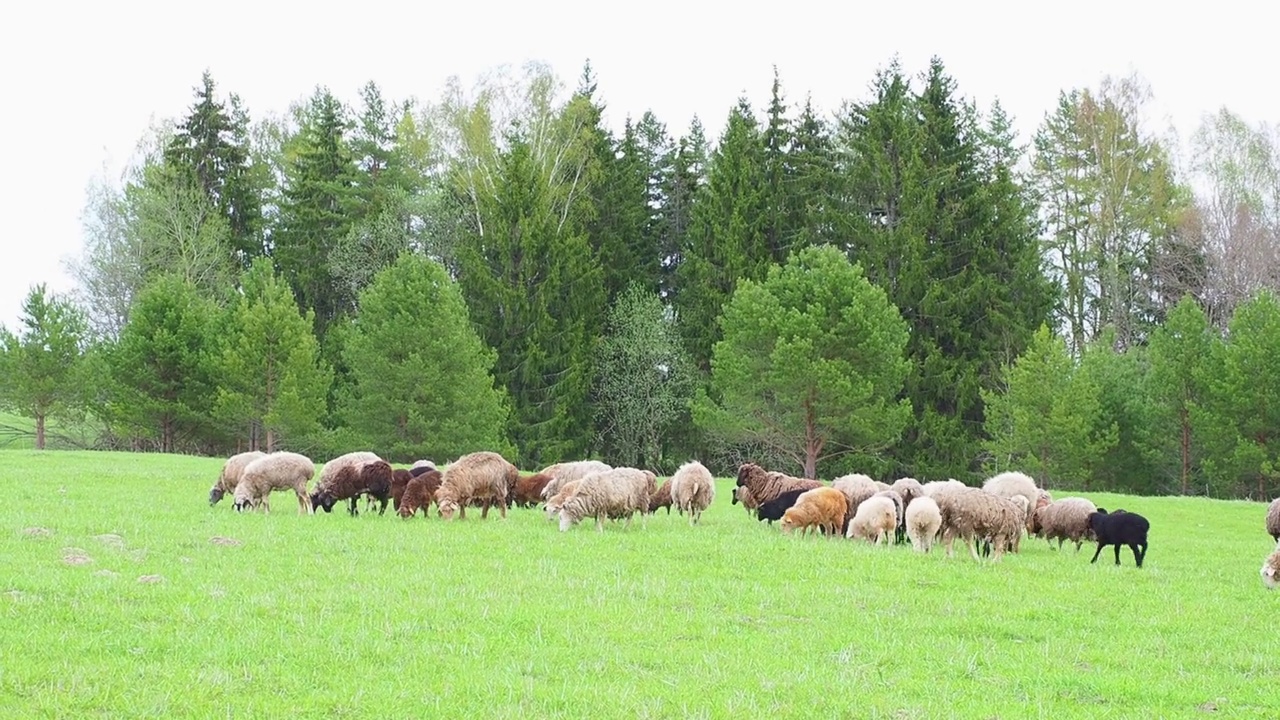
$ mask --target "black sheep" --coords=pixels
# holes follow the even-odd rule
[[[774,520],[780,520],[787,509],[793,506],[800,495],[808,489],[797,489],[781,493],[774,499],[760,505],[757,509],[757,520],[767,520],[771,525]]]
[[[1102,510],[1089,514],[1088,524],[1097,539],[1098,545],[1090,564],[1095,563],[1102,549],[1108,545],[1114,546],[1116,565],[1120,565],[1120,550],[1122,545],[1127,545],[1133,553],[1136,566],[1141,569],[1148,546],[1149,521],[1139,514],[1118,510],[1109,514]]]

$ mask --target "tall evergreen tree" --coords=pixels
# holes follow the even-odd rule
[[[15,410],[35,420],[35,446],[38,451],[45,449],[47,420],[59,416],[77,406],[84,398],[82,367],[83,347],[87,338],[88,326],[85,317],[72,302],[49,294],[43,282],[32,287],[23,302],[20,319],[21,331],[15,334],[0,324],[0,374],[6,379],[0,386],[0,406]]]
[[[675,304],[680,281],[678,277],[679,269],[684,259],[696,198],[706,179],[707,145],[701,123],[696,115],[692,120],[689,132],[681,138],[671,152],[670,169],[662,175],[661,186],[662,202],[658,220],[660,265],[660,295],[666,303]]]
[[[787,108],[782,93],[780,79],[775,66],[770,102],[767,112],[767,120],[761,137],[762,145],[763,206],[764,212],[762,231],[771,262],[779,264],[785,262],[796,234],[792,225],[794,218],[790,211],[791,199],[789,195],[793,170],[791,154],[793,139],[793,130],[787,115]]]

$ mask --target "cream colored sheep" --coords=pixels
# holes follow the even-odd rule
[[[913,500],[907,507],[905,513],[906,534],[910,541],[914,550],[918,552],[929,552],[941,527],[942,520],[940,508],[934,499],[925,495],[921,495]]]
[[[219,477],[210,490],[209,502],[211,506],[215,505],[228,493],[233,493],[245,467],[254,460],[265,457],[267,453],[257,450],[240,453],[229,457],[225,462]]]
[[[1020,538],[1025,524],[1026,498],[1020,496],[1021,502],[1004,498],[982,489],[974,488],[965,488],[940,493],[934,498],[941,511],[943,538],[948,558],[953,556],[953,541],[958,536],[967,544],[974,559],[979,559],[975,545],[976,539],[991,538],[994,548],[993,561],[999,561],[1006,549],[1016,550],[1016,543]]]
[[[820,486],[802,492],[797,498],[795,504],[786,509],[781,519],[780,526],[783,533],[789,533],[796,528],[800,529],[802,535],[820,530],[830,537],[836,537],[843,526],[847,505],[847,501],[843,493],[831,487]]]
[[[297,497],[300,514],[311,514],[313,510],[307,491],[307,484],[316,472],[314,462],[306,456],[294,452],[278,451],[254,460],[244,468],[234,494],[236,511],[243,511],[261,506],[265,512],[270,512],[269,495],[276,490],[293,489]]]
[[[544,499],[554,496],[559,490],[563,484],[573,480],[581,479],[589,475],[610,470],[613,467],[601,461],[591,460],[576,461],[552,464],[538,471],[542,474],[548,475],[551,479],[541,492]]]
[[[1260,573],[1265,587],[1270,590],[1280,585],[1280,544],[1276,549],[1267,557],[1262,566]]]
[[[948,492],[968,487],[963,483],[954,479],[927,482],[922,484],[922,493],[937,500],[939,493]]]
[[[1077,553],[1085,540],[1092,539],[1092,534],[1089,528],[1089,514],[1098,511],[1094,503],[1084,498],[1076,497],[1067,497],[1033,509],[1029,523],[1029,530],[1032,534],[1044,538],[1052,547],[1052,540],[1057,538],[1059,551],[1066,540],[1070,540],[1075,543]]]
[[[861,503],[848,527],[846,536],[851,539],[864,539],[877,545],[883,541],[891,542],[893,533],[897,525],[897,511],[894,499],[897,495],[891,491],[887,494],[876,494]]]
[[[983,484],[982,489],[998,496],[1010,499],[1016,496],[1024,497],[1027,502],[1028,512],[1023,521],[1025,525],[1029,518],[1030,509],[1035,507],[1040,497],[1041,490],[1032,478],[1023,473],[1015,471],[1007,471],[988,478]]]
[[[465,509],[468,504],[477,501],[483,504],[482,519],[486,518],[490,505],[497,504],[502,518],[506,518],[507,500],[519,478],[519,469],[496,452],[481,451],[462,456],[443,470],[441,484],[435,494],[439,516],[450,521],[457,512],[459,519],[465,519]]]
[[[656,492],[656,476],[650,471],[623,467],[589,475],[582,479],[560,508],[560,531],[566,531],[586,517],[595,517],[597,529],[602,532],[605,518],[625,518],[628,530],[634,514],[639,513],[644,525],[650,498]]]
[[[832,487],[842,492],[845,496],[847,501],[846,514],[846,521],[851,520],[856,514],[857,509],[860,504],[877,493],[879,489],[874,480],[865,474],[854,473],[839,477],[833,481]]]
[[[690,525],[697,524],[701,515],[713,502],[715,495],[715,483],[711,472],[702,464],[695,460],[681,465],[670,479],[672,501],[678,511],[682,514],[686,512],[690,514]]]
[[[563,484],[553,497],[549,498],[544,506],[544,510],[548,520],[557,520],[563,504],[576,489],[581,481],[579,480],[572,480]]]
[[[1265,523],[1267,533],[1272,536],[1274,541],[1280,543],[1280,498],[1276,498],[1269,504],[1266,515]]]

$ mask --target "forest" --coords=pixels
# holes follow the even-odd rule
[[[1182,148],[1144,120],[1152,92],[1139,75],[1103,78],[1097,87],[1064,89],[1024,146],[998,102],[982,109],[965,97],[939,57],[916,77],[891,60],[838,108],[821,108],[788,93],[776,69],[767,107],[740,100],[722,117],[671,129],[651,112],[606,106],[589,63],[571,84],[540,63],[498,69],[468,87],[454,77],[437,98],[388,98],[372,80],[347,103],[321,85],[279,114],[253,112],[205,72],[186,113],[149,128],[124,176],[92,182],[85,198],[83,252],[70,268],[78,290],[62,298],[33,283],[16,328],[0,328],[0,408],[33,420],[35,446],[43,448],[65,427],[87,427],[92,448],[219,455],[250,449],[292,449],[321,458],[368,448],[397,463],[495,449],[526,470],[587,456],[664,473],[695,457],[723,476],[746,459],[808,478],[858,471],[885,478],[974,480],[1004,469],[1022,469],[1048,488],[1266,499],[1280,487],[1280,135],[1223,109],[1203,119]]]

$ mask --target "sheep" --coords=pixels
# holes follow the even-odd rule
[[[297,496],[300,514],[312,514],[314,510],[306,486],[315,473],[315,464],[311,459],[298,453],[277,451],[252,461],[244,469],[234,492],[234,505],[236,510],[241,512],[262,505],[264,512],[269,512],[269,495],[274,490],[293,489]]]
[[[832,487],[839,490],[845,494],[847,502],[846,517],[846,524],[853,518],[859,505],[864,501],[879,492],[878,486],[868,475],[854,473],[839,477],[833,481]]]
[[[393,469],[390,491],[391,489],[392,506],[394,511],[398,511],[400,507],[404,493],[408,484],[414,476],[410,470],[402,469]]]
[[[239,481],[245,467],[253,461],[266,456],[265,452],[255,450],[241,453],[229,457],[225,462],[219,477],[210,490],[209,503],[211,507],[215,505],[228,493],[233,493]]]
[[[1058,539],[1058,548],[1060,551],[1065,540],[1074,541],[1078,553],[1085,539],[1091,539],[1088,517],[1098,510],[1093,502],[1081,497],[1067,497],[1033,509],[1027,528],[1031,534],[1045,539],[1052,548],[1052,539]]]
[[[498,504],[501,518],[506,519],[507,501],[511,486],[517,482],[519,475],[518,469],[496,452],[482,451],[462,456],[443,472],[441,485],[436,492],[438,512],[443,519],[450,520],[456,511],[460,520],[465,518],[465,507],[470,501],[479,500],[483,502],[482,519],[486,518],[490,504]]]
[[[802,536],[813,530],[833,537],[843,525],[847,508],[846,497],[838,490],[825,486],[819,486],[802,492],[791,507],[787,508],[782,517],[780,527],[784,534],[788,534],[793,530],[799,528]]]
[[[1088,525],[1098,544],[1090,564],[1096,563],[1098,557],[1103,548],[1108,545],[1114,546],[1115,564],[1120,566],[1120,547],[1125,544],[1131,549],[1137,567],[1141,569],[1148,547],[1149,520],[1138,514],[1119,510],[1109,514],[1099,510],[1088,515]]]
[[[1001,497],[1009,498],[1020,496],[1026,498],[1029,508],[1035,507],[1039,499],[1041,491],[1032,478],[1020,472],[1014,471],[1007,471],[988,478],[983,484],[982,489]],[[1024,525],[1029,518],[1024,518]]]
[[[329,514],[338,501],[349,500],[349,514],[355,517],[358,513],[357,507],[359,496],[367,494],[376,497],[382,502],[379,514],[383,514],[390,499],[393,471],[390,465],[373,452],[359,451],[344,454],[327,462],[322,468],[315,488],[310,497],[313,507],[319,507]]]
[[[994,542],[993,561],[999,561],[1006,549],[1016,550],[1025,522],[1026,499],[1019,502],[1001,497],[983,489],[965,487],[938,493],[934,498],[941,511],[943,538],[948,557],[953,557],[953,541],[958,536],[968,545],[974,560],[979,559],[975,544],[978,539],[991,538]]]
[[[581,479],[591,474],[611,470],[612,466],[596,460],[579,461],[551,464],[538,472],[549,476],[553,479],[542,489],[542,497],[546,499],[555,495],[563,484],[573,480]]]
[[[774,520],[780,520],[784,515],[786,510],[795,504],[800,495],[811,489],[800,488],[784,492],[773,499],[758,506],[756,510],[758,520],[766,521],[770,526]]]
[[[941,512],[937,503],[933,498],[926,496],[921,496],[914,499],[906,508],[905,517],[906,533],[911,542],[913,549],[919,552],[929,552],[941,526]]]
[[[542,499],[541,492],[552,479],[552,477],[543,473],[537,473],[527,476],[520,476],[512,487],[508,502],[510,506],[535,507]]]
[[[421,459],[416,461],[415,461],[409,469],[414,476],[428,470],[437,470],[439,469],[433,461],[425,459]],[[414,471],[420,471],[415,473]]]
[[[424,468],[424,472],[412,477],[404,489],[399,503],[397,507],[397,513],[403,518],[413,517],[420,508],[423,512],[424,518],[429,516],[429,508],[441,483],[442,475],[438,470]]]
[[[1280,544],[1276,549],[1265,559],[1260,572],[1264,585],[1268,590],[1273,589],[1280,584]]]
[[[877,493],[860,504],[854,517],[849,523],[845,535],[851,539],[864,539],[877,545],[883,540],[888,540],[897,526],[897,508],[894,502],[895,494],[890,492],[886,494]]]
[[[792,477],[778,472],[770,472],[753,463],[744,463],[739,468],[736,485],[747,487],[758,504],[762,505],[788,490],[800,489],[807,490],[825,486],[819,481]]]
[[[687,512],[690,517],[690,525],[698,524],[701,515],[713,502],[715,495],[715,483],[711,472],[701,463],[695,460],[681,465],[667,484],[671,486],[671,497],[678,512],[682,515]]]
[[[1280,498],[1275,498],[1269,505],[1267,510],[1265,522],[1267,533],[1273,537],[1273,541],[1280,543]]]
[[[673,502],[671,485],[673,484],[668,480],[658,487],[650,499],[647,514],[654,514],[660,508],[666,508],[668,516]]]
[[[560,529],[563,533],[586,517],[595,517],[597,529],[602,532],[605,518],[626,518],[625,528],[629,529],[634,513],[640,513],[643,525],[650,499],[656,491],[656,476],[651,471],[622,467],[589,475],[579,481],[578,485],[560,507]]]
[[[748,515],[751,515],[753,511],[759,507],[759,503],[756,501],[749,488],[745,487],[735,487],[731,497],[731,504],[742,504]]]
[[[946,480],[926,482],[922,484],[922,491],[924,495],[931,497],[937,500],[940,494],[968,487],[963,483],[957,480],[951,479]]]
[[[548,520],[554,520],[558,519],[560,510],[564,502],[576,489],[580,483],[580,480],[572,480],[562,485],[558,491],[552,497],[548,499],[544,508]]]

